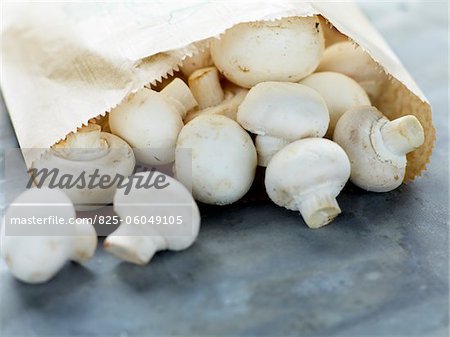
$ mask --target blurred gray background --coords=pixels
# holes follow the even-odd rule
[[[95,258],[85,266],[70,264],[50,283],[38,286],[29,286],[16,281],[7,273],[4,263],[0,261],[0,336],[213,336],[448,336],[449,273],[448,218],[449,214],[448,185],[448,2],[369,2],[363,1],[361,7],[398,55],[431,102],[438,138],[429,170],[413,183],[386,194],[371,194],[349,186],[338,200],[344,212],[332,225],[317,231],[308,230],[297,214],[266,203],[247,203],[221,208],[202,208],[204,218],[199,239],[193,247],[182,253],[163,252],[157,255],[149,266],[142,268],[119,262],[99,249]],[[0,143],[2,148],[18,147],[4,106],[0,104]]]

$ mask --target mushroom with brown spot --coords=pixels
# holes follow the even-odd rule
[[[356,185],[366,190],[376,192],[386,192],[394,189],[401,185],[405,175],[407,161],[406,154],[420,147],[424,141],[424,132],[422,126],[415,116],[407,115],[390,121],[378,110],[374,107],[368,106],[354,108],[348,111],[341,117],[336,125],[333,138],[346,152],[350,159],[352,170],[350,180]]]
[[[320,22],[317,16],[309,17],[291,17],[270,21],[261,21],[240,23],[227,30],[220,38],[211,41],[211,55],[215,65],[228,80],[242,87],[249,88],[261,82],[272,81],[280,81],[297,82],[310,74],[317,68],[324,50],[324,37]]]

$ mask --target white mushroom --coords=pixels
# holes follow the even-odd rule
[[[350,41],[344,41],[332,45],[325,49],[321,62],[317,69],[318,72],[329,71],[342,73],[352,78],[362,86],[369,95],[372,100],[376,99],[379,94],[386,77],[383,69],[372,59],[370,55],[361,48]]]
[[[193,244],[198,235],[200,223],[200,216],[198,208],[189,191],[178,181],[162,173],[153,171],[147,171],[131,176],[130,180],[139,180],[158,185],[137,188],[137,185],[128,192],[124,189],[118,189],[114,199],[114,208],[116,212],[122,219],[122,223],[119,228],[107,237],[104,242],[104,250],[123,260],[133,263],[143,265],[148,263],[157,251],[166,250],[172,250],[177,251],[186,249]],[[152,177],[155,173],[157,177]]]
[[[187,124],[180,133],[177,143],[175,165],[176,177],[187,186],[192,185],[193,196],[197,200],[209,204],[223,205],[232,203],[240,199],[250,189],[255,175],[257,156],[252,140],[248,134],[235,121],[220,115],[201,115]],[[192,157],[186,158],[186,149],[190,149]]]
[[[366,106],[354,108],[346,112],[337,123],[333,138],[346,152],[351,162],[352,170],[350,179],[356,185],[366,190],[376,192],[385,192],[390,191],[398,187],[404,179],[407,161],[406,154],[421,146],[424,141],[424,134],[422,126],[415,116],[409,115],[390,121],[379,111],[375,107]]]
[[[119,136],[129,143],[133,148],[137,160],[145,164],[152,165],[162,165],[170,163],[174,160],[174,152],[176,140],[180,131],[183,126],[183,119],[188,111],[198,105],[188,87],[182,80],[176,78],[159,93],[148,89],[142,89],[115,108],[110,112],[109,121],[110,127],[113,133]]]
[[[283,82],[264,82],[258,84],[250,90],[238,110],[237,119],[243,128],[257,135],[256,140],[256,148],[258,155],[258,164],[265,167],[274,154],[288,143],[299,139],[311,137],[324,137],[329,124],[329,113],[324,99],[314,90],[302,84]]]
[[[188,83],[190,89],[194,97],[198,103],[198,109],[204,109],[210,107],[215,106],[222,102],[224,98],[224,94],[219,80],[219,75],[218,71],[216,67],[208,67],[206,68],[202,68],[195,71],[189,76]]]
[[[43,283],[53,278],[68,260],[82,263],[90,259],[95,252],[97,244],[97,237],[94,227],[86,221],[75,221],[76,215],[75,210],[69,198],[60,190],[45,188],[32,188],[24,192],[14,200],[6,212],[3,223],[1,236],[2,242],[2,256],[11,273],[21,281],[29,283]]]
[[[331,222],[341,211],[337,202],[336,198],[346,183],[350,175],[350,165],[349,160],[344,151],[338,145],[327,139],[310,138],[296,141],[286,146],[273,157],[266,169],[265,186],[270,199],[278,205],[291,210],[299,210],[307,225],[311,228],[319,228]]]
[[[247,94],[248,90],[234,85],[227,85],[223,90],[220,82],[217,68],[213,67],[198,69],[188,78],[189,86],[194,96],[199,104],[198,109],[191,110],[187,115],[184,121],[186,123],[195,118],[201,115],[208,114],[214,114],[223,115],[236,121],[236,114],[239,106]]]
[[[335,125],[344,112],[354,107],[364,105],[371,105],[370,99],[365,91],[358,83],[348,76],[334,72],[318,72],[311,75],[299,82],[317,91],[324,99],[327,105],[330,116],[330,122],[328,130],[326,134],[326,138],[332,138]]]
[[[62,188],[73,202],[77,210],[83,211],[96,209],[112,202],[117,184],[133,172],[135,164],[134,153],[127,143],[115,135],[100,131],[100,125],[89,125],[78,129],[76,133],[69,134],[66,139],[56,144],[37,161],[32,166],[30,172],[35,185],[39,187],[45,186]]]
[[[324,50],[324,38],[320,21],[315,15],[311,17],[292,17],[271,21],[261,21],[238,24],[227,30],[219,40],[213,40],[211,44],[211,55],[216,66],[226,78],[239,86],[249,88],[260,82],[271,81],[280,81],[297,82],[313,72],[317,67]]]
[[[187,79],[194,71],[202,68],[212,66],[214,61],[212,61],[209,47],[208,47],[196,53],[191,56],[186,57],[183,61],[182,65],[180,68],[180,70]]]

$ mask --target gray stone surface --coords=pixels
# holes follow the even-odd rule
[[[363,3],[363,8],[403,61],[433,104],[438,139],[429,170],[413,183],[386,194],[367,193],[350,186],[338,199],[344,212],[333,224],[320,230],[307,230],[299,215],[264,202],[245,203],[223,208],[203,207],[203,222],[199,239],[193,247],[181,253],[164,252],[157,255],[148,267],[139,267],[119,262],[99,249],[95,258],[83,267],[69,263],[53,281],[45,285],[29,286],[16,281],[7,273],[4,263],[0,262],[0,294],[1,304],[0,337],[19,336],[235,336],[448,336],[448,208],[448,56],[447,3],[384,3]],[[3,147],[15,147],[16,143],[3,105],[0,116],[0,140]]]

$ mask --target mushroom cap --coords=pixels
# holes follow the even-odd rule
[[[213,40],[211,44],[211,55],[216,66],[229,80],[243,87],[249,88],[260,82],[271,81],[285,81],[296,82],[310,74],[317,68],[324,50],[324,38],[320,21],[315,15],[311,17],[292,17],[271,21],[262,21],[243,23],[238,24],[227,30],[219,40]]]
[[[72,237],[75,233],[73,228],[69,223],[69,219],[74,219],[76,215],[75,210],[69,198],[61,190],[45,188],[33,188],[25,191],[15,199],[6,212],[2,228],[2,256],[12,274],[21,281],[29,283],[40,283],[48,281],[60,270],[70,257],[72,249]],[[14,222],[13,218],[25,218],[30,220],[33,216],[37,219],[47,219],[52,216],[66,223],[57,225],[50,223],[18,225]]]
[[[147,264],[156,251],[165,249],[176,250],[183,250],[192,245],[198,235],[200,224],[200,214],[197,206],[191,194],[180,182],[165,174],[155,171],[146,171],[134,175],[128,180],[134,186],[128,192],[126,188],[118,189],[114,199],[114,208],[116,212],[124,221],[115,232],[110,235],[105,241],[104,247],[110,253],[126,261],[139,264]],[[147,183],[151,183],[163,178],[157,186],[146,187]]]
[[[352,168],[351,176],[350,180],[356,185],[366,190],[376,192],[386,192],[394,189],[402,183],[405,174],[406,164],[406,156],[396,154],[390,151],[385,145],[381,135],[381,127],[389,121],[383,114],[374,107],[368,106],[361,106],[349,110],[341,117],[336,125],[333,138],[346,152],[350,160]]]
[[[183,126],[182,118],[176,107],[169,99],[154,91],[148,89],[144,89],[139,91],[111,111],[109,118],[109,123],[113,134],[117,135],[123,139],[133,148],[137,160],[149,165],[162,165],[170,163],[174,160],[174,153],[175,145],[178,134]]]
[[[329,113],[324,99],[314,90],[302,84],[285,82],[264,82],[258,84],[250,90],[238,109],[237,119],[243,128],[253,133],[260,135],[266,135],[274,137],[281,138],[291,141],[308,137],[323,137],[328,129],[329,121]]]
[[[251,138],[236,122],[224,116],[207,114],[199,116],[187,124],[180,133],[177,143],[175,169],[177,178],[186,185],[192,184],[192,191],[195,199],[205,203],[221,205],[230,204],[240,199],[250,188],[253,181],[257,164],[257,157],[255,148]],[[183,158],[187,149],[191,149],[191,161]],[[186,172],[193,172],[191,177]]]
[[[135,165],[135,160],[133,151],[125,141],[115,135],[105,132],[101,132],[99,136],[107,142],[108,148],[106,152],[101,152],[101,156],[95,159],[87,160],[70,160],[60,155],[59,151],[49,150],[40,160],[34,163],[33,167],[39,171],[46,169],[51,170],[56,169],[59,171],[57,175],[58,179],[67,174],[73,177],[73,184],[80,175],[84,174],[86,182],[84,186],[78,184],[70,188],[64,189],[64,191],[71,200],[77,210],[83,211],[96,209],[112,202],[116,188],[115,184],[107,188],[98,186],[94,187],[88,186],[89,176],[93,174],[97,169],[99,175],[111,177],[111,182],[117,175],[121,175],[126,178],[133,172]],[[48,186],[51,181],[51,175],[48,179],[43,180],[43,185]],[[35,184],[38,183],[42,176],[35,178]],[[74,151],[79,151],[83,149],[74,149]],[[94,183],[99,183],[97,179]]]
[[[333,198],[337,196],[346,183],[350,175],[350,165],[348,157],[342,148],[338,145],[330,140],[319,138],[309,138],[296,141],[288,145],[278,152],[274,156],[267,166],[265,180],[266,190],[271,200],[278,205],[291,210],[298,210],[301,202],[313,194],[324,194]]]
[[[317,91],[326,102],[330,116],[330,121],[328,130],[326,134],[327,138],[332,138],[335,126],[340,117],[348,110],[354,107],[364,105],[371,105],[370,99],[364,89],[353,79],[343,74],[334,72],[319,72],[310,75],[301,81],[300,83],[309,87]]]
[[[352,78],[362,86],[372,98],[377,96],[380,88],[386,77],[383,69],[373,60],[371,56],[360,47],[356,45],[351,41],[343,41],[332,45],[326,48],[319,66],[316,71],[319,72],[329,71],[342,73]]]

